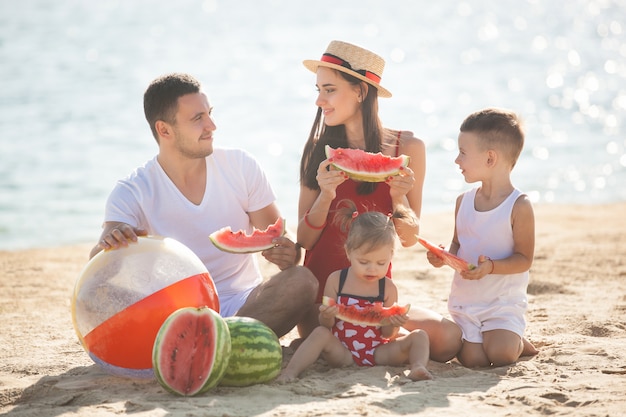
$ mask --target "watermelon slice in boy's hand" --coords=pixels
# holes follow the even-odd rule
[[[392,316],[407,314],[410,308],[410,304],[403,306],[396,304],[389,307],[383,307],[382,302],[378,302],[366,307],[351,305],[338,304],[335,300],[327,296],[323,296],[322,304],[326,306],[338,306],[337,318],[354,324],[374,326],[381,326],[383,320]]]
[[[475,268],[475,265],[471,264],[464,260],[460,258],[424,239],[418,236],[417,235],[418,242],[424,246],[428,251],[433,252],[437,256],[442,259],[444,263],[459,272],[471,270]]]

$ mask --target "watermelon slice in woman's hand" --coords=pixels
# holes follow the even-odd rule
[[[384,319],[397,315],[403,315],[407,314],[410,308],[410,304],[403,306],[396,304],[389,307],[384,307],[381,301],[370,306],[364,307],[351,306],[339,304],[333,299],[327,296],[323,296],[322,304],[326,306],[338,306],[338,311],[336,317],[347,322],[364,325],[377,326],[381,326]]]
[[[475,265],[469,263],[461,258],[454,255],[440,247],[418,236],[417,235],[418,242],[424,246],[428,251],[433,252],[437,256],[442,259],[444,263],[459,272],[466,271],[470,270],[475,268]]]
[[[407,155],[401,155],[394,157],[384,155],[380,152],[376,153],[371,153],[360,149],[344,148],[332,148],[326,144],[325,151],[327,158],[332,159],[332,164],[335,168],[344,172],[353,180],[369,182],[384,182],[390,176],[398,175],[404,167],[408,166],[410,159]]]

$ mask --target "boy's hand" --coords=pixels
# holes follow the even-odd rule
[[[480,255],[478,259],[478,265],[474,268],[470,270],[460,272],[461,277],[468,280],[477,280],[481,279],[485,276],[493,272],[493,262],[488,256]]]
[[[443,259],[438,256],[434,253],[430,251],[427,251],[426,255],[428,260],[431,265],[437,268],[443,267],[444,263]],[[443,250],[443,245],[439,245]]]

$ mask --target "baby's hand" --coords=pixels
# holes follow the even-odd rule
[[[404,314],[399,314],[385,318],[381,321],[381,326],[387,326],[400,327],[404,325],[408,319],[408,315]]]
[[[323,317],[328,318],[333,318],[337,315],[338,309],[337,305],[331,306],[326,306],[322,304],[319,308],[320,313]]]

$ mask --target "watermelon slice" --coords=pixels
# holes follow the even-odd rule
[[[252,253],[262,251],[274,247],[273,239],[283,236],[285,233],[285,220],[279,217],[274,224],[269,226],[264,230],[254,229],[252,233],[248,234],[242,230],[235,232],[231,230],[230,226],[223,228],[212,233],[209,238],[216,247],[223,251],[233,253]]]
[[[364,307],[359,306],[338,304],[335,300],[323,295],[322,304],[326,306],[333,306],[337,305],[339,310],[336,317],[342,320],[355,324],[374,326],[380,326],[383,319],[396,315],[402,315],[407,314],[410,309],[410,304],[403,306],[395,304],[390,307],[383,307],[382,302],[375,302],[372,306]]]
[[[357,149],[352,149],[340,148],[334,149],[326,144],[325,151],[327,158],[332,158],[332,165],[336,168],[347,173],[349,177],[355,180],[367,182],[383,182],[390,176],[398,175],[402,167],[408,166],[410,158],[404,154],[397,157],[386,156],[381,153],[372,153]]]
[[[464,260],[460,258],[424,239],[418,236],[417,238],[419,243],[423,245],[428,251],[433,252],[437,256],[442,259],[444,263],[459,272],[466,271],[470,270],[475,268],[475,265],[471,264]]]
[[[152,357],[154,373],[159,383],[167,390],[178,395],[191,396],[205,392],[218,384],[226,372],[231,352],[231,343],[229,329],[223,318],[215,311],[207,307],[184,307],[172,313],[164,322],[158,332],[154,342]]]

